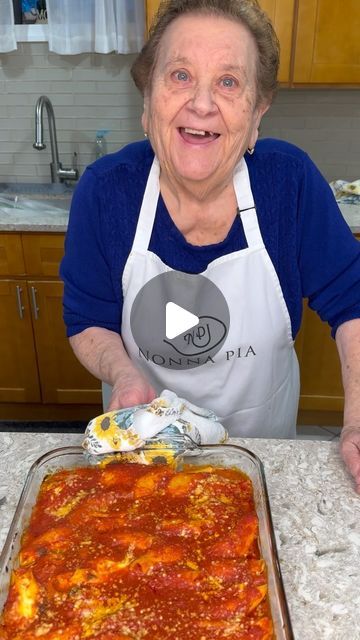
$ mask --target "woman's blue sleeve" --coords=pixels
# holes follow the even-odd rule
[[[326,321],[331,325],[333,337],[338,327],[345,321],[360,317],[360,246],[343,217],[336,202],[330,187],[311,160],[307,158],[299,200],[299,214],[298,257],[301,276],[303,297],[308,298],[310,307],[318,313],[322,320]]]
[[[111,235],[109,224],[100,201],[101,185],[95,170],[91,166],[85,172],[81,178],[73,196],[70,213],[69,222],[65,243],[65,252],[60,269],[60,275],[64,282],[64,296],[63,301],[64,319],[69,337],[81,332],[87,328],[96,326],[119,332],[121,319],[122,301],[119,291],[115,291],[113,284],[113,278],[109,247]]]

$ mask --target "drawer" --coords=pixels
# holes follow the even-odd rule
[[[6,276],[25,275],[25,266],[22,247],[21,238],[20,234],[4,234],[0,234],[0,276]]]
[[[59,273],[59,265],[64,253],[64,244],[65,234],[55,234],[22,234],[22,241],[26,271],[27,275],[50,276],[58,277]]]

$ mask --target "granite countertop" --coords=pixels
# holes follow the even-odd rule
[[[297,441],[246,439],[235,439],[231,441],[249,448],[260,457],[264,464],[281,567],[294,633],[296,640],[360,640],[359,612],[360,608],[360,498],[353,490],[351,481],[340,460],[337,443],[320,441]],[[0,549],[3,544],[27,473],[32,463],[44,452],[61,446],[81,444],[82,436],[75,434],[0,433]]]
[[[360,204],[338,203],[341,211],[346,221],[355,235],[360,233]]]
[[[18,210],[10,210],[6,212],[0,209],[0,232],[6,231],[23,232],[36,232],[65,233],[67,229],[69,215],[68,211],[62,211],[22,212]]]
[[[0,183],[0,231],[33,232],[66,232],[68,223],[69,211],[74,185],[69,186],[61,184],[45,184],[33,185],[24,183],[20,184],[16,183],[11,184]],[[360,204],[352,204],[339,202],[339,206],[345,218],[353,233],[360,233]],[[15,198],[17,193],[21,194],[18,201],[19,206],[6,207],[6,203],[2,202],[2,194],[7,198]]]
[[[66,232],[68,224],[69,211],[74,190],[74,185],[68,185],[64,183],[37,184],[25,183],[0,183],[0,231],[17,231]]]

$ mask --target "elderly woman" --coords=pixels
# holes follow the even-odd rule
[[[255,0],[172,0],[162,4],[148,41],[133,65],[132,75],[144,98],[143,125],[146,140],[131,145],[94,163],[85,172],[74,195],[61,273],[65,283],[64,308],[70,343],[83,366],[112,387],[108,410],[149,402],[165,387],[199,405],[215,410],[233,436],[294,437],[299,393],[299,374],[293,343],[301,321],[302,297],[308,298],[312,308],[331,325],[341,359],[346,400],[341,445],[343,457],[360,491],[360,247],[343,220],[328,185],[305,153],[288,143],[272,140],[257,141],[260,122],[275,95],[279,45],[271,24]],[[140,312],[142,295],[156,280],[164,285],[164,299],[187,309],[185,298],[177,302],[175,290],[161,276],[171,273],[190,290],[197,281],[196,299],[208,298],[200,292],[205,280],[218,288],[226,302],[230,320],[219,349],[196,367],[171,367],[174,343],[164,339],[164,361],[146,356],[134,337],[140,327],[144,333],[156,331],[157,318],[153,308]]]

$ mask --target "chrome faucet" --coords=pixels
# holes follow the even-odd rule
[[[33,147],[38,150],[42,150],[46,148],[44,141],[43,130],[43,111],[45,106],[47,112],[52,160],[50,164],[51,174],[51,181],[54,183],[58,183],[67,180],[78,180],[78,171],[74,168],[63,168],[59,158],[56,131],[54,110],[50,100],[47,96],[43,95],[37,99],[35,110],[35,140]]]

